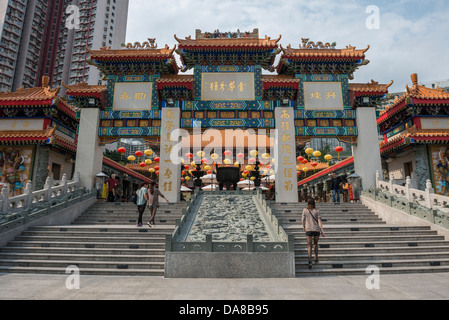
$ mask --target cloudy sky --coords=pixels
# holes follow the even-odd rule
[[[344,48],[349,44],[360,49],[371,46],[366,58],[372,62],[356,71],[354,82],[368,82],[372,79],[384,83],[395,82],[389,92],[404,91],[405,85],[411,83],[410,77],[411,73],[419,73],[419,82],[428,82],[449,79],[449,1],[445,0],[377,0],[277,0],[149,0],[130,0],[127,42],[144,41],[150,37],[156,37],[160,48],[168,44],[171,48],[177,43],[173,36],[184,37],[191,35],[195,37],[195,29],[210,31],[217,29],[221,31],[251,31],[258,27],[261,38],[267,35],[273,38],[282,35],[281,43],[284,47],[291,44],[293,48],[298,48],[302,38],[308,38],[312,41],[337,42],[337,48]],[[373,11],[367,12],[367,8],[374,5],[379,9],[379,30],[366,27],[376,22]]]

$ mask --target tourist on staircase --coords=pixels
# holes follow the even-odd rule
[[[335,172],[333,173],[332,174],[332,182],[333,199],[333,203],[340,203],[340,189],[343,183],[343,182],[339,176],[338,178]]]
[[[315,199],[310,198],[308,201],[308,205],[303,211],[302,216],[302,220],[303,228],[306,233],[307,242],[308,246],[308,268],[311,269],[312,267],[312,245],[315,253],[315,264],[318,264],[319,260],[318,255],[318,243],[321,234],[324,238],[325,237],[322,224],[320,212],[316,207]]]
[[[157,210],[159,207],[159,196],[163,197],[169,204],[169,202],[165,197],[159,190],[155,188],[156,183],[152,182],[149,186],[149,188],[147,194],[148,200],[147,204],[150,210],[151,216],[150,220],[148,223],[149,226],[153,228],[155,227],[155,218]]]
[[[140,184],[140,185],[137,192],[137,202],[136,202],[139,214],[137,227],[142,227],[143,225],[143,214],[145,210],[147,202],[148,202],[148,194],[147,196],[148,188],[148,183],[144,182]]]

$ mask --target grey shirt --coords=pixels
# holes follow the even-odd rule
[[[320,211],[316,209],[310,210],[306,208],[303,211],[302,216],[302,220],[303,224],[305,221],[305,226],[306,232],[321,232],[321,229],[318,222],[321,218],[320,213]],[[313,218],[311,214],[315,217],[317,221]]]

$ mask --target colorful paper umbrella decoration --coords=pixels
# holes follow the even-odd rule
[[[211,159],[216,160],[219,158],[219,155],[215,153],[214,153],[212,154],[211,155]]]
[[[315,151],[313,154],[314,157],[318,158],[323,154],[319,151]]]
[[[325,155],[324,159],[328,161],[328,165],[330,161],[331,160],[333,159],[332,155],[328,154],[326,155]]]
[[[146,167],[146,163],[143,162],[138,165],[143,168],[144,167]]]
[[[146,156],[152,156],[153,155],[153,151],[149,149],[147,150],[145,150],[144,153]]]
[[[141,151],[136,151],[135,154],[136,157],[140,157],[143,156],[143,152]]]
[[[158,157],[154,158],[154,161],[157,163],[161,162],[160,161],[160,159],[161,158]]]
[[[134,156],[130,156],[129,155],[128,160],[132,162],[136,160],[136,157]]]
[[[338,155],[338,159],[339,159],[341,151],[342,153],[343,151],[343,147],[339,146],[335,148],[335,153],[336,151]]]
[[[152,164],[152,160],[148,159],[146,159],[145,162],[145,164],[150,165]]]

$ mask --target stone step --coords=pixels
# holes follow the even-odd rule
[[[315,271],[322,270],[336,269],[349,268],[347,269],[364,268],[374,265],[380,268],[410,267],[422,267],[426,266],[428,267],[449,266],[449,259],[429,260],[425,259],[417,260],[419,259],[396,260],[380,260],[374,261],[370,260],[350,261],[343,261],[339,260],[333,261],[320,261],[320,263],[316,265],[314,263],[313,268]],[[306,268],[308,265],[308,261],[304,261],[298,262],[298,260],[295,264],[297,270]]]
[[[150,262],[164,262],[166,256],[162,255],[145,255],[143,258],[142,255],[104,255],[100,256],[96,255],[80,254],[60,254],[38,253],[0,253],[0,260],[44,260],[85,261],[107,261],[124,262],[128,261],[135,262],[141,261]]]
[[[424,253],[444,253],[449,255],[449,246],[429,246],[427,247],[378,247],[370,248],[372,247],[362,248],[340,248],[336,247],[330,248],[320,248],[319,252],[324,255],[329,254],[350,255],[367,254],[391,254],[396,253],[400,254],[405,253],[417,254]],[[307,254],[307,246],[295,246],[295,254]]]
[[[155,246],[150,249],[140,249],[118,248],[85,248],[85,244],[79,244],[78,247],[76,243],[71,246],[30,247],[26,247],[18,246],[14,247],[10,246],[2,248],[1,253],[9,253],[13,252],[18,253],[40,253],[63,254],[87,254],[110,255],[152,255],[161,253],[165,253],[165,246]]]
[[[107,238],[101,237],[78,237],[74,236],[72,237],[50,236],[52,235],[44,236],[32,236],[19,236],[14,239],[14,241],[21,242],[25,242],[30,241],[43,243],[50,242],[74,242],[97,243],[103,243],[107,240],[107,243],[125,243],[123,242],[131,243],[135,243],[135,241],[139,241],[143,244],[154,243],[152,244],[161,243],[165,243],[165,237],[161,237],[155,234],[153,237],[144,238],[140,237],[130,237],[132,238],[124,237],[116,237],[112,238],[108,237]]]
[[[386,236],[370,236],[348,237],[342,237],[344,236],[336,237],[330,237],[328,234],[326,238],[320,238],[319,244],[324,244],[329,242],[340,243],[349,243],[347,244],[356,243],[371,243],[377,241],[387,241],[391,242],[400,241],[412,242],[421,241],[443,241],[445,240],[444,236],[434,235],[408,235],[400,236],[396,235]],[[295,241],[299,240],[305,242],[305,235],[302,237],[295,237]]]
[[[449,259],[449,252],[427,252],[415,253],[411,252],[409,253],[369,253],[347,254],[324,253],[319,255],[320,262],[331,261],[348,261],[363,260],[370,261],[374,262],[378,260],[390,260],[394,259],[398,260],[417,259],[427,259],[430,261],[441,259]],[[295,253],[295,261],[299,261],[299,262],[308,260],[308,255],[305,253]]]
[[[103,226],[105,225],[86,226],[78,225],[80,226],[71,225],[69,226],[40,227],[35,227],[29,228],[26,232],[58,232],[63,235],[65,235],[69,232],[82,232],[105,233],[109,234],[112,233],[121,233],[125,234],[127,233],[132,234],[136,233],[145,234],[167,234],[173,232],[175,226],[156,226],[156,228],[152,228],[145,226],[141,228],[137,228],[136,226],[125,225]]]
[[[332,240],[324,241],[320,240],[318,245],[321,251],[322,249],[345,248],[373,248],[396,247],[421,247],[444,246],[449,246],[449,241],[429,240],[405,241],[398,241],[393,238],[389,241],[364,241],[361,239],[357,242],[355,241],[351,242],[339,241],[330,241]],[[308,244],[306,242],[305,240],[298,241],[300,240],[295,239],[295,249],[301,249]]]
[[[296,268],[296,277],[331,276],[359,275],[367,276],[366,277],[372,274],[370,273],[367,274],[366,268],[353,268],[331,269],[319,269],[313,268],[310,270],[305,267],[303,268]],[[425,266],[423,267],[401,267],[393,268],[395,267],[385,268],[383,267],[379,268],[380,275],[391,274],[402,274],[435,273],[449,272],[449,266]]]
[[[154,269],[160,269],[164,270],[164,262],[132,262],[128,261],[124,262],[93,261],[76,261],[68,260],[64,261],[54,260],[22,260],[18,261],[14,260],[0,260],[0,266],[14,266],[34,268],[66,268],[71,265],[75,265],[82,270],[82,269],[86,268],[91,269]]]
[[[89,268],[84,268],[80,270],[80,275],[91,275],[114,276],[155,276],[164,277],[164,269],[111,269]],[[0,273],[15,273],[38,274],[66,274],[66,267],[59,268],[53,267],[52,268],[48,267],[28,267],[6,266],[0,266]]]
[[[78,231],[69,231],[63,234],[57,233],[48,233],[47,235],[57,236],[64,237],[73,237],[71,236],[80,237],[101,237],[106,240],[110,237],[117,237],[133,239],[143,237],[147,237],[147,241],[151,241],[152,238],[157,237],[164,236],[167,234],[171,234],[171,232],[165,233],[153,233],[149,231],[155,230],[150,228],[148,232],[131,232],[129,233],[113,231],[109,232],[100,232]],[[45,233],[27,232],[22,234],[24,236],[28,236],[45,235]]]
[[[366,219],[351,219],[354,221],[348,220],[350,219],[344,220],[332,220],[322,219],[323,226],[327,225],[328,226],[329,224],[342,225],[350,223],[354,225],[365,224],[387,224],[381,220],[375,219],[368,220]],[[302,225],[302,220],[300,219],[278,219],[278,221],[282,224],[286,226]]]
[[[399,226],[385,225],[383,224],[381,225],[359,226],[355,227],[352,225],[336,225],[338,226],[331,225],[323,226],[325,231],[330,232],[343,232],[341,231],[350,232],[354,232],[377,231],[390,231],[394,232],[409,231],[426,231],[437,232],[432,230],[431,230],[430,226]],[[303,228],[294,226],[296,227],[291,227],[285,228],[286,232],[297,233],[297,232],[304,233]]]

